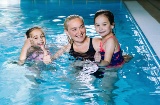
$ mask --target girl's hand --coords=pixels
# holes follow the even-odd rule
[[[48,55],[44,55],[43,57],[43,61],[46,65],[47,64],[51,63],[51,58],[50,54],[46,54]]]
[[[33,40],[31,38],[27,38],[29,39],[26,39],[21,51],[21,54],[20,55],[18,64],[20,65],[24,64],[25,61],[28,53],[29,47],[30,49],[33,45]],[[30,52],[30,51],[29,50],[29,52]]]
[[[44,50],[44,54],[46,50],[45,45],[40,45],[40,47],[42,50],[43,52]]]
[[[47,50],[46,51],[45,45],[41,45],[40,47],[42,50],[44,54],[43,58],[43,62],[46,64],[52,63],[51,62],[51,56]]]
[[[95,62],[100,62],[101,60],[101,53],[100,55],[99,51],[96,51],[95,55],[94,56]]]
[[[28,38],[28,40],[27,38],[24,44],[24,48],[28,49],[27,50],[31,47],[32,47],[34,42],[33,42],[32,38]]]

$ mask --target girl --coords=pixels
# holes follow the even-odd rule
[[[115,26],[114,20],[114,16],[110,11],[106,10],[100,10],[96,12],[94,19],[94,23],[96,32],[102,37],[102,41],[100,43],[100,49],[99,51],[101,55],[101,60],[98,64],[98,66],[116,67],[121,66],[124,62],[124,57],[122,56],[122,52],[118,41],[113,32],[114,24]]]
[[[21,54],[20,55],[18,64],[21,65],[23,65],[26,59],[28,60],[41,61],[42,61],[47,64],[51,62],[51,57],[48,50],[45,48],[46,40],[43,30],[39,27],[32,27],[34,28],[29,28],[31,29],[27,30],[26,35],[27,39],[26,39],[21,51]]]

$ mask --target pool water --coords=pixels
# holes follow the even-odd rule
[[[79,1],[63,0],[65,1],[57,0],[25,0],[12,3],[13,2],[8,3],[5,1],[0,3],[0,49],[1,53],[0,66],[0,103],[3,105],[142,105],[157,105],[160,101],[160,75],[158,66],[151,54],[147,45],[145,44],[145,40],[142,38],[143,34],[139,28],[128,10],[121,0],[107,1],[108,0],[94,1],[87,1],[83,0]],[[27,29],[36,26],[41,26],[45,31],[48,46],[53,54],[63,45],[67,44],[67,40],[63,30],[63,22],[66,17],[71,14],[77,14],[83,16],[87,30],[87,35],[91,37],[100,37],[94,30],[93,21],[94,13],[100,9],[108,9],[114,13],[116,26],[114,31],[119,41],[124,54],[131,54],[134,58],[120,69],[117,72],[113,71],[106,71],[103,76],[95,75],[90,75],[82,73],[80,69],[74,69],[70,64],[74,61],[69,60],[69,55],[67,54],[62,55],[59,59],[53,61],[51,65],[46,65],[42,63],[38,64],[31,63],[20,66],[12,62],[18,60],[21,48],[24,43],[24,36]]]

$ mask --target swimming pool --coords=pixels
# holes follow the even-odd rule
[[[36,0],[32,1],[28,0],[24,0],[23,2],[5,3],[0,5],[0,44],[1,57],[0,62],[0,103],[4,105],[75,105],[108,105],[112,104],[121,105],[157,105],[160,101],[159,97],[160,93],[159,80],[160,75],[159,70],[142,37],[143,34],[125,6],[120,0],[110,1],[100,1],[94,2],[82,0],[80,1],[67,0],[63,1],[55,1],[51,0],[41,1]],[[78,14],[84,17],[88,35],[91,37],[98,37],[94,30],[93,21],[94,13],[100,9],[108,9],[113,12],[115,16],[116,28],[115,33],[125,54],[126,53],[132,54],[134,57],[129,63],[125,64],[123,68],[118,70],[118,73],[109,71],[105,73],[103,78],[97,78],[92,75],[79,75],[79,71],[69,66],[72,61],[67,60],[69,55],[65,54],[54,62],[50,66],[40,65],[41,71],[37,73],[37,71],[33,72],[28,65],[18,66],[10,62],[17,60],[19,56],[21,48],[24,42],[24,34],[27,29],[34,26],[42,26],[45,30],[47,37],[47,44],[50,46],[53,53],[62,45],[66,44],[66,36],[63,31],[63,22],[66,16],[73,14]]]

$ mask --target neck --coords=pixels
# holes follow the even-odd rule
[[[87,38],[87,35],[84,40],[81,42],[74,42],[74,45],[77,46],[81,46],[86,42]]]
[[[102,41],[104,41],[109,38],[109,37],[114,35],[115,34],[111,33],[107,35],[103,37],[102,36]]]

